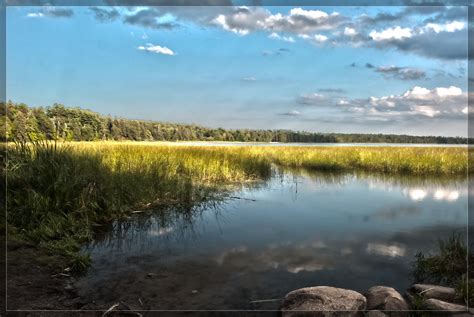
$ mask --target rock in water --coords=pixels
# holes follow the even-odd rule
[[[283,317],[306,316],[342,316],[346,317],[359,316],[363,316],[366,305],[366,298],[360,293],[350,290],[325,286],[319,286],[317,287],[308,287],[295,290],[287,294],[283,300],[281,307]]]
[[[445,311],[458,312],[468,312],[467,307],[462,305],[445,302],[437,299],[431,298],[432,299],[427,299],[423,304],[423,308],[429,310]]]
[[[456,301],[456,295],[454,288],[445,287],[436,285],[424,284],[415,284],[411,287],[410,291],[421,296],[426,299],[433,298],[438,299],[444,301]]]
[[[369,289],[365,295],[367,300],[367,310],[393,311],[397,311],[389,313],[392,316],[408,316],[408,305],[401,295],[394,288],[383,286],[374,286]]]

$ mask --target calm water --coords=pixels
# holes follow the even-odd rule
[[[305,286],[328,285],[353,289],[363,292],[373,285],[390,285],[402,291],[411,283],[411,264],[418,249],[427,252],[435,249],[437,239],[448,236],[453,230],[465,233],[467,217],[467,182],[462,179],[391,178],[378,176],[346,174],[341,175],[289,173],[274,177],[271,181],[237,191],[231,198],[216,206],[197,208],[184,214],[179,212],[159,212],[152,215],[137,215],[124,222],[114,224],[113,228],[86,248],[92,253],[92,265],[87,275],[78,282],[81,295],[105,307],[119,301],[126,302],[131,308],[152,309],[277,309],[281,298],[289,291]],[[276,299],[267,303],[254,301]]]

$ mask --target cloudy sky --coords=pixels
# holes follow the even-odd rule
[[[7,99],[35,106],[47,106],[56,102],[90,109],[105,114],[122,117],[197,124],[214,127],[235,128],[291,129],[321,132],[340,132],[397,133],[423,135],[465,136],[467,132],[467,9],[462,7],[311,7],[108,7],[7,7]]]

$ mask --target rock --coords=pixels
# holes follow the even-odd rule
[[[365,295],[367,299],[367,309],[370,310],[393,311],[398,311],[396,312],[389,314],[392,316],[408,316],[408,305],[401,295],[394,288],[382,286],[374,286],[369,289]]]
[[[370,310],[372,311],[368,311],[365,315],[367,317],[386,317],[388,316],[384,313],[378,310]]]
[[[156,276],[156,274],[154,273],[148,273],[147,276],[148,278],[152,278]]]
[[[434,298],[439,300],[452,302],[456,300],[456,294],[454,288],[445,287],[436,285],[424,284],[415,284],[411,286],[410,291],[421,296],[426,299]]]
[[[197,294],[198,292],[198,290],[192,290],[191,293],[193,294]]]
[[[283,300],[281,307],[283,317],[304,316],[304,315],[315,316],[342,316],[346,317],[359,316],[363,316],[366,305],[366,298],[359,293],[351,290],[325,286],[319,286],[317,287],[310,287],[298,289],[287,294]]]
[[[466,306],[457,304],[450,303],[436,299],[432,298],[425,300],[422,305],[422,308],[428,310],[439,311],[443,311],[443,313],[452,312],[464,313],[467,315],[465,316],[470,316]],[[458,316],[458,313],[454,315]]]
[[[68,291],[73,291],[74,289],[73,285],[69,284],[66,284],[64,287],[65,290]]]

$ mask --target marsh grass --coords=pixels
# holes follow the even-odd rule
[[[322,171],[359,171],[378,172],[390,174],[435,175],[465,175],[468,171],[468,148],[416,147],[261,147],[256,150],[280,166],[303,168]]]
[[[417,252],[413,273],[416,282],[422,282],[435,283],[452,287],[456,289],[459,299],[470,305],[474,304],[474,294],[473,290],[474,284],[472,278],[468,279],[467,276],[474,276],[474,269],[472,269],[472,265],[468,267],[467,263],[474,263],[474,257],[473,253],[469,251],[460,234],[453,234],[446,239],[438,241],[438,250],[436,254],[425,254],[421,252]]]
[[[184,207],[190,207],[202,201],[212,199],[213,195],[219,192],[219,186],[225,184],[266,178],[270,175],[271,167],[268,161],[239,149],[229,152],[199,148],[180,148],[93,143],[82,144],[33,143],[12,145],[8,150],[8,159],[5,167],[8,185],[8,203],[7,207],[8,223],[14,227],[19,235],[30,241],[35,241],[38,245],[70,257],[72,261],[71,265],[79,271],[87,266],[88,259],[86,255],[79,254],[81,243],[91,238],[93,226],[125,215],[137,208],[145,208],[160,204],[174,204],[178,203]]]
[[[268,179],[272,174],[274,164],[281,167],[302,168],[319,171],[372,171],[390,174],[443,175],[461,175],[467,173],[467,148],[385,148],[353,147],[343,148],[321,147],[197,146],[175,145],[168,143],[136,142],[83,142],[71,143],[38,142],[8,144],[8,158],[4,165],[8,183],[7,200],[8,222],[17,234],[46,248],[69,256],[73,261],[73,267],[79,271],[87,266],[88,257],[79,253],[81,243],[91,239],[93,227],[127,215],[133,210],[158,206],[177,205],[188,209],[204,201],[212,200],[230,184],[241,184],[251,181]]]

